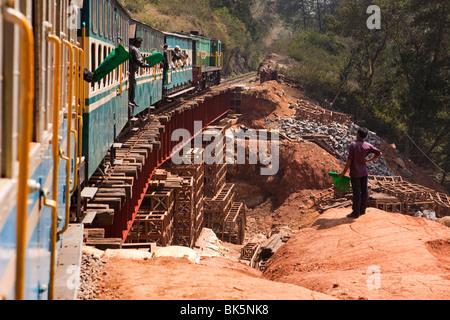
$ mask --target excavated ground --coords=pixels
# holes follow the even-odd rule
[[[313,206],[311,196],[331,186],[328,172],[341,170],[344,164],[312,142],[295,142],[283,139],[280,148],[280,169],[277,175],[272,177],[261,177],[254,166],[244,165],[229,167],[227,180],[236,184],[236,200],[244,200],[248,207],[247,216],[246,242],[264,242],[273,230],[287,228],[294,234],[269,261],[267,269],[262,273],[237,260],[241,246],[223,243],[230,251],[228,258],[218,257],[202,257],[198,263],[193,263],[185,258],[153,258],[129,259],[118,256],[104,258],[103,272],[98,284],[100,294],[96,298],[131,300],[137,299],[168,300],[191,299],[268,299],[448,299],[450,291],[450,229],[442,224],[424,219],[370,209],[366,215],[354,221],[345,217],[352,209],[333,209],[320,214]],[[265,128],[274,122],[265,122],[266,118],[288,118],[293,116],[292,104],[299,99],[308,99],[298,89],[272,81],[259,85],[259,81],[244,85],[254,88],[243,97],[242,114],[235,125],[250,128]],[[418,167],[401,158],[400,154],[387,142],[382,146],[390,172],[396,173],[407,168],[413,175],[411,181],[442,191],[439,185]]]
[[[366,214],[355,220],[345,217],[352,209],[332,209],[325,212],[311,226],[300,231],[275,253],[263,275],[269,279],[294,284],[342,299],[381,299],[385,300],[400,299],[416,300],[431,299],[448,300],[450,296],[450,229],[442,224],[422,218],[417,218],[395,213],[389,213],[370,207]]]

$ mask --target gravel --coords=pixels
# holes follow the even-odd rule
[[[329,145],[334,149],[340,160],[346,161],[350,143],[356,139],[356,134],[359,126],[353,123],[346,124],[342,124],[335,122],[328,124],[324,124],[312,121],[289,118],[285,119],[277,118],[266,118],[266,122],[279,122],[280,130],[285,132],[286,136],[291,139],[298,140],[302,140],[303,135],[308,134],[313,134],[326,135],[329,139]],[[387,169],[385,160],[382,157],[376,161],[368,163],[368,168],[371,175],[391,176],[395,175]],[[368,137],[364,140],[376,147],[380,146],[382,139],[377,136],[375,132],[369,131]]]
[[[98,300],[98,298],[101,293],[101,291],[98,285],[98,281],[101,280],[101,275],[103,275],[103,265],[105,262],[105,260],[101,259],[99,255],[92,253],[84,253],[83,251],[82,259],[80,277],[80,287],[78,291],[78,300]]]

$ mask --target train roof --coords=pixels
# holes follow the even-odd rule
[[[171,32],[163,32],[163,34],[175,37],[187,39],[192,40],[192,38],[188,35],[183,33]]]
[[[152,26],[148,24],[132,18],[130,20],[131,23],[134,23],[142,25],[148,28],[156,31],[161,33],[165,33],[163,31]]]

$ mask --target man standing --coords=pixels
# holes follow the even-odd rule
[[[136,83],[135,73],[137,72],[139,67],[144,68],[149,68],[150,66],[144,59],[139,50],[142,44],[143,39],[139,37],[134,39],[133,44],[130,44],[130,48],[129,51],[132,57],[130,61],[129,68],[129,92],[128,94],[129,106],[134,107],[138,107],[135,101],[135,97]]]
[[[350,168],[350,174],[353,192],[353,207],[352,205],[353,212],[346,216],[350,218],[357,218],[365,213],[368,201],[368,174],[367,163],[376,160],[382,156],[381,151],[363,140],[368,136],[368,130],[365,128],[360,128],[357,133],[357,140],[351,143],[347,162],[343,172],[338,176],[342,178]],[[366,160],[367,156],[372,153],[376,155],[370,159]]]

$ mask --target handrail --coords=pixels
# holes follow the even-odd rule
[[[79,139],[78,135],[79,125],[79,109],[78,102],[80,95],[79,89],[80,83],[79,84],[80,76],[79,70],[80,56],[80,48],[74,45],[73,47],[75,51],[75,98],[75,130],[71,130],[71,133],[74,133],[74,138],[76,142],[75,145],[74,171],[74,179],[73,188],[68,193],[73,193],[77,189],[78,175],[79,157],[78,159],[79,149]],[[66,207],[69,207],[68,210],[71,208],[66,201]],[[59,233],[62,233],[68,228],[64,227],[64,231]],[[68,221],[66,219],[66,226],[68,225]]]
[[[42,193],[43,198],[44,196],[44,205],[51,208],[52,214],[51,238],[51,257],[50,274],[49,287],[48,300],[54,300],[54,288],[56,268],[56,245],[57,237],[56,233],[57,229],[57,201],[52,199],[48,199],[49,190],[43,188]]]
[[[119,95],[121,95],[123,90],[123,83],[122,85],[123,79],[123,75],[122,64],[120,64],[119,69],[119,74],[120,72],[119,79],[120,83],[119,84],[119,91],[116,93]],[[120,41],[120,45],[123,45],[123,41],[121,37],[118,37],[118,38]]]
[[[82,33],[81,53],[80,80],[80,115],[79,122],[80,120],[79,127],[79,158],[81,159],[82,158],[83,136],[83,118],[85,107],[85,86],[82,75],[84,71],[85,65],[85,56],[86,48],[85,43],[86,33],[86,29],[83,22]]]
[[[66,168],[66,180],[65,201],[66,205],[65,212],[65,223],[62,230],[57,232],[58,235],[62,234],[68,227],[68,222],[70,218],[70,186],[71,182],[70,178],[71,164],[70,162],[71,158],[71,136],[73,131],[72,128],[72,118],[73,96],[73,64],[74,60],[73,55],[73,50],[74,46],[68,41],[64,39],[62,43],[69,48],[69,66],[68,95],[67,99],[68,107],[67,113],[68,117],[67,122],[68,127],[67,132],[67,145],[66,150],[67,156],[61,155],[61,158],[67,161]],[[76,134],[75,137],[76,140]]]
[[[53,150],[53,179],[52,190],[54,202],[49,202],[45,193],[44,194],[44,204],[51,207],[52,211],[52,220],[50,241],[51,247],[50,283],[49,290],[49,299],[52,300],[54,295],[54,281],[56,269],[56,251],[57,229],[58,220],[57,217],[57,208],[56,203],[58,188],[58,172],[60,152],[59,147],[59,123],[60,101],[61,71],[61,41],[56,35],[48,35],[48,41],[55,43],[55,72],[53,92],[53,135],[52,140]]]
[[[199,73],[199,77],[203,76],[202,75],[202,67],[203,63],[202,58],[203,60],[202,53],[203,52],[199,52],[200,58],[200,64]],[[199,80],[200,82],[200,79]]]
[[[15,300],[24,300],[25,266],[26,236],[27,226],[27,201],[29,190],[28,184],[30,143],[32,139],[33,115],[33,107],[35,87],[34,76],[34,39],[32,26],[25,15],[5,4],[3,11],[4,19],[12,23],[19,25],[22,33],[21,42],[21,66],[26,69],[20,73],[20,84],[23,89],[23,96],[22,105],[20,111],[22,123],[19,135],[18,145],[19,173],[18,182],[16,234],[17,240],[16,275],[15,292]]]
[[[85,105],[84,86],[84,84],[82,74],[85,64],[84,63],[85,56],[84,49],[82,48],[78,48],[78,49],[80,53],[80,62],[79,91],[80,89],[79,95],[80,103],[78,117],[78,156],[77,154],[79,161],[78,166],[81,165],[82,151],[83,118],[84,109]],[[79,179],[78,175],[77,173],[77,176]]]

